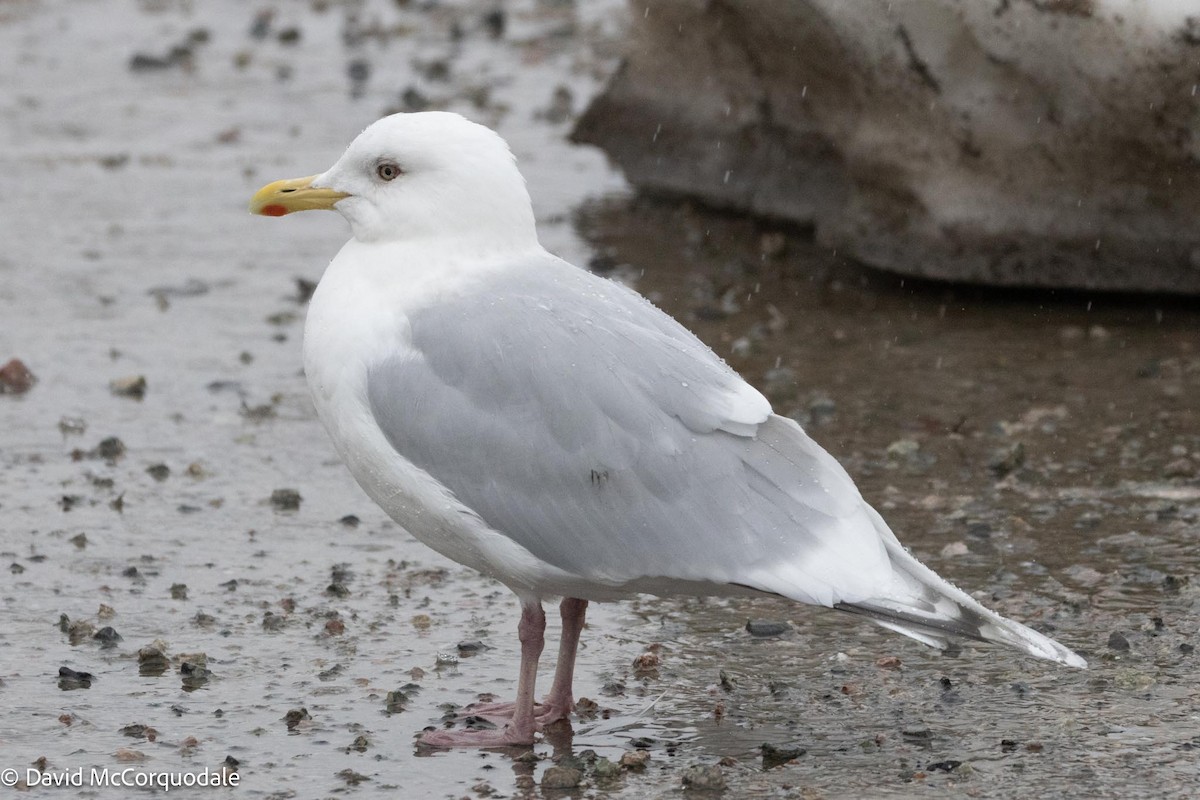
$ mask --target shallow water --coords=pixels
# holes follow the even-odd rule
[[[1194,677],[1196,536],[1200,535],[1200,313],[1178,300],[991,293],[903,281],[852,267],[802,235],[672,204],[630,199],[600,153],[564,144],[570,118],[545,119],[557,84],[570,88],[576,113],[615,63],[621,5],[530,2],[512,5],[503,36],[493,40],[483,16],[491,4],[279,4],[262,40],[251,36],[256,12],[238,3],[10,3],[0,5],[0,163],[7,194],[0,225],[0,361],[19,356],[40,379],[26,396],[0,395],[0,712],[0,768],[134,767],[143,773],[216,769],[234,757],[244,797],[555,795],[533,787],[556,757],[590,750],[614,760],[638,744],[652,752],[647,766],[606,782],[587,773],[578,797],[680,796],[684,767],[720,762],[732,797],[972,796],[1190,796],[1197,774],[1200,684]],[[265,181],[323,170],[358,131],[386,109],[402,106],[406,89],[497,126],[512,142],[529,180],[544,242],[558,254],[632,282],[695,330],[846,464],[867,496],[922,559],[1002,612],[1050,632],[1093,662],[1079,673],[973,644],[946,655],[840,615],[769,600],[639,600],[592,608],[577,672],[578,690],[603,710],[538,744],[534,763],[500,752],[416,753],[412,735],[484,691],[506,698],[516,686],[516,604],[508,592],[414,543],[366,500],[337,460],[310,407],[301,371],[299,277],[313,281],[347,234],[336,214],[268,221],[244,213],[249,194]],[[110,649],[58,630],[61,615],[123,637]],[[796,762],[764,771],[758,749],[765,742],[807,749]],[[188,59],[133,71],[136,53],[161,58],[197,30]],[[159,675],[138,667],[137,650],[159,639],[172,661]],[[757,640],[742,628],[750,617],[790,621],[789,634]],[[149,385],[143,400],[112,394],[109,381],[142,375]],[[90,688],[60,688],[61,666],[94,674]],[[185,681],[178,666],[200,652],[211,675]],[[299,491],[299,509],[280,511],[269,498],[280,488]],[[386,694],[411,682],[420,687],[389,714]],[[126,450],[111,460],[91,451],[115,435]],[[662,663],[640,674],[632,662],[653,647]],[[489,649],[460,656],[457,643],[477,640]],[[357,91],[348,66],[370,65]]]

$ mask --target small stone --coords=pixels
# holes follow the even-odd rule
[[[987,465],[992,472],[999,477],[1005,477],[1024,465],[1026,458],[1025,449],[1023,443],[1017,442],[1010,446],[993,451],[988,460]]]
[[[1163,473],[1164,477],[1169,479],[1176,478],[1183,478],[1188,479],[1193,477],[1196,473],[1196,469],[1193,463],[1187,457],[1174,460],[1165,465]]]
[[[93,635],[93,639],[99,642],[103,648],[110,648],[115,647],[118,642],[122,641],[123,637],[110,626],[105,626],[99,630]]]
[[[137,654],[139,666],[139,675],[147,677],[155,677],[163,675],[169,667],[169,661],[165,654],[165,647],[157,642],[139,649]]]
[[[148,386],[147,380],[143,375],[123,377],[111,380],[109,386],[111,393],[116,396],[127,397],[138,400],[142,400],[146,393]]]
[[[0,368],[0,394],[22,394],[28,391],[33,386],[37,379],[20,359],[12,358]]]
[[[298,510],[302,499],[300,494],[296,489],[277,489],[273,491],[270,498],[270,502],[276,511],[294,511]]]
[[[484,13],[482,17],[482,23],[485,30],[491,39],[498,39],[504,36],[506,25],[506,15],[504,9],[497,8]]]
[[[88,542],[86,534],[81,532],[81,533],[75,535],[68,541],[78,549],[83,549],[87,546]]]
[[[876,667],[881,669],[896,670],[900,669],[902,666],[902,662],[900,658],[893,656],[884,656],[877,659],[875,663]]]
[[[621,767],[607,758],[602,757],[597,759],[593,769],[593,774],[596,779],[601,780],[605,780],[617,777],[621,774]]]
[[[477,640],[463,641],[457,644],[457,648],[460,655],[472,655],[481,652],[490,648],[481,641]]]
[[[546,769],[541,780],[541,786],[545,789],[572,789],[578,787],[583,778],[583,772],[572,767],[552,766]]]
[[[623,768],[628,769],[644,769],[650,758],[650,753],[646,750],[639,749],[623,753],[619,761],[619,765]]]
[[[295,730],[305,723],[311,721],[311,717],[305,707],[288,711],[284,719],[286,726],[289,731]]]
[[[265,611],[261,625],[263,629],[269,632],[275,632],[283,630],[286,624],[286,618],[271,611]]]
[[[88,620],[77,620],[69,622],[67,630],[68,638],[70,644],[77,645],[89,638],[91,638],[95,631],[94,627]]]
[[[340,619],[330,619],[325,623],[324,630],[325,634],[329,636],[341,636],[345,631],[345,623]]]
[[[350,786],[355,786],[363,782],[370,780],[369,776],[356,772],[348,767],[336,773],[336,776],[342,779]]]
[[[419,630],[428,630],[432,624],[431,618],[425,614],[417,614],[412,617],[410,621],[413,626]]]
[[[116,437],[108,437],[101,441],[94,450],[88,454],[92,457],[97,457],[105,460],[111,463],[122,457],[126,452],[126,448],[122,441]]]
[[[360,524],[360,520],[356,515],[348,514],[339,519],[339,523],[348,528],[355,528]]]
[[[145,471],[156,481],[160,482],[166,480],[170,474],[170,468],[165,464],[159,463],[147,467]]]
[[[1130,644],[1126,636],[1121,631],[1113,631],[1108,638],[1107,645],[1110,649],[1119,652],[1125,652],[1130,650]]]
[[[682,783],[685,789],[700,791],[721,791],[725,789],[727,784],[721,768],[716,765],[694,765],[683,770],[682,777]]]
[[[920,449],[919,443],[915,440],[906,438],[894,441],[886,449],[886,454],[889,460],[900,462],[907,462],[915,460],[919,453]]]
[[[745,626],[745,630],[755,637],[764,637],[779,636],[790,631],[790,625],[786,622],[782,621],[760,620],[747,620]]]
[[[645,652],[636,657],[632,663],[635,674],[644,675],[650,675],[656,673],[658,668],[661,664],[661,658],[656,652]]]
[[[944,546],[941,551],[942,558],[948,558],[962,556],[969,553],[969,548],[965,542],[960,541],[950,543]]]
[[[787,763],[800,757],[806,753],[806,749],[798,747],[782,747],[773,745],[765,742],[761,747],[762,760],[764,769],[769,769]]]
[[[64,666],[58,670],[58,685],[61,690],[67,691],[77,689],[86,689],[90,687],[94,679],[94,675],[90,673],[82,671],[76,671],[68,667]]]

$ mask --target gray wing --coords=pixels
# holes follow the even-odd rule
[[[412,350],[372,367],[367,389],[372,411],[392,447],[445,485],[492,528],[507,535],[545,562],[586,579],[614,585],[650,578],[744,584],[827,605],[876,593],[886,556],[858,492],[844,470],[792,422],[771,414],[768,402],[681,325],[626,288],[549,258],[503,275],[410,316]]]

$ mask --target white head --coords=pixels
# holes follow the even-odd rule
[[[352,142],[340,159],[324,173],[307,178],[272,183],[259,191],[251,202],[251,211],[276,217],[297,210],[334,208],[347,219],[357,240],[367,242],[449,237],[464,245],[476,241],[497,247],[537,243],[533,215],[524,180],[505,141],[493,131],[448,111],[390,115],[372,124]]]

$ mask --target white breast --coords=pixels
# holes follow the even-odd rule
[[[546,583],[566,577],[484,523],[440,483],[395,451],[374,419],[366,393],[370,367],[406,351],[414,358],[422,357],[412,349],[408,315],[485,270],[502,269],[504,264],[432,264],[412,258],[412,249],[403,245],[364,245],[351,240],[328,267],[310,302],[304,336],[304,367],[315,408],[341,456],[362,488],[385,512],[418,539],[449,558],[504,581],[519,594],[539,594]]]

